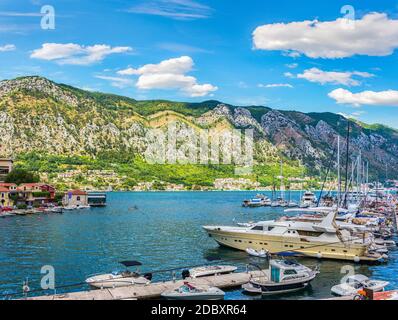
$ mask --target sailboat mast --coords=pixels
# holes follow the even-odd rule
[[[345,182],[345,192],[344,207],[347,208],[347,201],[348,183],[349,165],[349,150],[350,132],[350,122],[351,121],[347,120],[347,127],[346,146],[346,155]]]
[[[281,191],[281,197],[283,201],[285,200],[284,185],[284,183],[283,178],[284,180],[283,173],[283,160],[281,160],[281,166],[280,171],[281,183],[280,187]]]
[[[338,135],[337,144],[337,164],[338,182],[338,188],[337,203],[338,203],[337,207],[341,206],[340,205],[341,199],[341,179],[340,162],[340,135]]]

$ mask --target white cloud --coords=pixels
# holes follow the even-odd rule
[[[296,63],[290,63],[292,64],[287,64],[285,65],[287,68],[294,69],[298,67],[298,64]]]
[[[398,106],[398,91],[392,90],[382,91],[378,92],[372,91],[365,91],[358,93],[353,93],[344,89],[340,88],[333,91],[328,94],[330,98],[334,99],[339,104],[351,104],[358,107],[362,105],[385,106]]]
[[[133,81],[131,79],[127,79],[125,78],[108,76],[96,75],[95,77],[99,79],[110,81],[112,86],[122,89],[127,87],[131,87],[133,85]]]
[[[290,72],[285,72],[284,75],[285,77],[290,78],[295,78],[294,74],[293,74]]]
[[[350,114],[349,114],[342,112],[336,113],[342,116],[347,119],[358,119],[366,112],[356,111],[358,112],[354,112]]]
[[[186,20],[203,19],[208,18],[211,14],[213,10],[209,6],[205,5],[193,0],[154,0],[152,1],[145,1],[127,10],[128,12],[140,14],[154,15],[179,20]]]
[[[258,87],[261,88],[276,88],[281,87],[294,88],[293,85],[285,83],[280,83],[282,84],[259,84]]]
[[[136,75],[169,73],[170,74],[181,74],[189,72],[194,67],[194,63],[191,57],[187,56],[183,56],[181,57],[162,61],[158,64],[148,64],[138,69],[130,68],[123,70],[119,71],[118,74],[123,75]]]
[[[191,57],[187,56],[182,56],[182,57],[166,60],[163,61],[157,64],[148,64],[136,69],[131,67],[124,70],[117,71],[119,75],[126,76],[135,75],[139,76],[136,83],[136,87],[143,90],[158,89],[166,89],[164,90],[176,89],[192,97],[200,97],[208,95],[218,89],[217,87],[210,84],[198,84],[196,77],[185,75],[193,69],[194,63]]]
[[[305,72],[296,76],[300,79],[305,79],[311,82],[319,83],[323,85],[326,84],[340,84],[348,86],[357,86],[362,83],[358,80],[354,79],[353,76],[364,78],[369,78],[375,75],[365,72],[360,72],[356,71],[350,72],[330,72],[321,70],[317,68],[313,68],[303,71]]]
[[[12,51],[16,50],[16,46],[12,44],[8,44],[6,45],[0,46],[0,52]]]
[[[332,21],[322,22],[316,21],[308,21],[285,23],[278,23],[259,26],[253,33],[254,48],[261,50],[277,50],[284,51],[285,54],[296,57],[301,54],[303,54],[311,58],[341,58],[350,57],[355,55],[384,56],[391,55],[398,46],[398,20],[389,19],[387,15],[383,13],[370,13],[355,21],[352,28],[347,28],[347,18],[342,18]]]
[[[112,47],[108,45],[103,45],[83,46],[72,43],[65,44],[51,43],[44,43],[40,49],[34,50],[30,57],[32,58],[51,61],[55,61],[60,64],[83,65],[88,65],[99,62],[106,58],[109,55],[119,53],[125,53],[133,50],[131,47]]]

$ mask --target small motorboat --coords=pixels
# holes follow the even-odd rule
[[[161,294],[161,297],[170,300],[220,300],[224,299],[225,293],[218,288],[214,287],[197,287],[192,284],[185,282],[183,286],[171,291],[167,291]]]
[[[143,265],[137,261],[124,261],[120,263],[126,267],[126,270],[122,271],[116,271],[112,273],[92,276],[86,279],[86,283],[95,288],[109,288],[124,287],[134,285],[148,285],[152,279],[152,275],[148,274],[143,276],[138,271],[132,272],[127,268],[135,266],[137,267]]]
[[[248,200],[244,200],[242,206],[245,207],[253,208],[269,206],[271,205],[271,200],[267,197],[264,196],[263,198],[259,198],[257,197],[253,199]]]
[[[0,218],[4,218],[14,216],[16,215],[10,212],[0,212]]]
[[[63,213],[63,208],[61,207],[54,207],[48,210],[52,213]]]
[[[79,205],[75,208],[80,209],[89,209],[92,207],[88,205]]]
[[[270,263],[269,270],[263,270],[261,275],[251,279],[250,282],[242,286],[244,292],[250,294],[273,295],[293,292],[307,288],[319,273],[319,270],[313,270],[296,262],[288,260],[271,260]]]
[[[76,210],[77,210],[77,206],[71,205],[73,206],[67,206],[62,209],[69,211]]]
[[[269,253],[268,251],[263,249],[259,251],[251,248],[247,248],[246,251],[249,255],[262,258],[267,258],[269,257]]]
[[[369,289],[375,292],[385,291],[383,290],[390,282],[376,280],[372,280],[363,275],[358,274],[347,277],[344,283],[331,287],[331,292],[336,295],[341,296],[353,296],[357,294],[361,290],[365,289]]]
[[[237,269],[237,267],[233,266],[225,266],[221,265],[219,266],[205,266],[201,267],[193,268],[189,270],[189,274],[191,278],[195,278],[211,276],[225,274],[234,273]]]
[[[288,207],[292,208],[297,207],[300,205],[298,203],[294,201],[290,201],[289,203],[288,201]]]

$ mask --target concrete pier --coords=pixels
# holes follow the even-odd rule
[[[208,286],[217,287],[221,289],[225,289],[238,287],[249,282],[251,276],[256,276],[263,275],[258,271],[247,273],[248,272],[239,273],[235,273],[224,275],[219,275],[201,278],[172,281],[152,283],[148,285],[134,285],[126,287],[93,290],[63,294],[43,296],[27,298],[27,300],[134,300],[153,299],[160,298],[163,292],[173,290],[183,285],[187,281],[196,286]]]

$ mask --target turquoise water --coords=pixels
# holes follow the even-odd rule
[[[118,261],[127,260],[139,260],[144,264],[142,271],[154,271],[209,263],[209,258],[217,256],[230,263],[238,265],[244,270],[246,263],[256,263],[265,267],[265,261],[247,257],[246,253],[220,247],[202,230],[201,226],[215,224],[232,225],[236,222],[242,222],[275,219],[285,214],[282,209],[268,208],[249,209],[240,207],[242,200],[253,197],[257,192],[211,192],[151,193],[108,193],[108,207],[56,214],[15,217],[0,219],[0,295],[21,292],[23,280],[29,276],[29,284],[32,290],[39,289],[41,276],[40,271],[42,266],[50,265],[55,268],[56,287],[81,283],[90,274],[107,272],[118,269]],[[320,265],[321,273],[313,283],[311,290],[277,298],[284,299],[304,299],[329,297],[331,285],[338,284],[344,274],[340,273],[343,266],[355,267],[356,272],[391,282],[390,289],[398,288],[398,257],[396,251],[392,251],[390,263],[383,265],[356,265],[333,261],[321,261],[305,258],[298,261],[311,266]],[[240,290],[227,292],[227,299],[254,299],[241,294]],[[84,284],[68,288],[59,288],[57,292],[82,290],[87,288]],[[172,278],[171,272],[155,274],[155,280]],[[291,197],[298,200],[300,194],[296,192]]]

